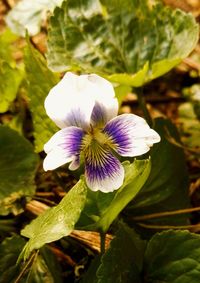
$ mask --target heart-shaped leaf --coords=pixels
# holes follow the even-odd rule
[[[86,72],[94,72],[99,74],[114,82],[138,87],[142,85],[146,82],[164,74],[176,65],[192,51],[198,40],[198,26],[191,14],[187,14],[180,10],[172,10],[159,4],[150,8],[147,0],[129,0],[119,1],[113,0],[109,1],[105,0],[90,0],[80,1],[69,0],[64,2],[61,8],[56,7],[53,18],[51,16],[48,37],[48,52],[47,57],[50,68],[55,71],[78,70]]]
[[[166,231],[155,235],[148,244],[147,249],[145,253],[144,272],[145,282],[152,283],[162,282],[179,283],[196,283],[200,281],[200,246],[199,244],[200,240],[200,236],[196,234],[193,234],[188,231]]]

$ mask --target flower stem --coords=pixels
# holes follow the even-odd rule
[[[143,94],[143,90],[140,86],[140,88],[134,88],[134,92],[136,93],[138,100],[139,105],[143,112],[145,120],[146,120],[150,127],[152,127],[152,119],[146,105],[146,102]]]
[[[106,233],[102,232],[100,232],[100,248],[101,254],[102,256],[105,252],[105,245]]]

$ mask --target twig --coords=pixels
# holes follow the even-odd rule
[[[100,239],[99,234],[98,232],[90,231],[73,230],[69,237],[71,237],[81,242],[85,245],[86,245],[90,248],[99,252],[100,252]],[[108,249],[109,246],[111,241],[113,238],[113,236],[109,234],[106,234],[105,237],[105,249]]]
[[[184,214],[193,212],[198,211],[200,211],[200,207],[196,207],[194,208],[182,209],[173,211],[169,211],[163,212],[155,213],[139,216],[137,216],[133,217],[133,220],[137,221],[153,219],[158,218],[169,216],[172,216],[180,214]]]
[[[35,195],[39,197],[55,197],[55,195],[58,195],[60,197],[64,197],[66,194],[66,192],[55,192],[57,193],[51,192],[37,192]]]
[[[200,227],[200,222],[199,224],[191,225],[174,226],[172,225],[156,225],[150,224],[138,223],[138,225],[140,225],[142,227],[150,229],[163,230],[173,229],[177,230],[188,229],[192,229]]]
[[[52,246],[48,246],[49,249],[57,256],[63,260],[66,261],[67,264],[73,267],[77,266],[76,265],[76,262],[69,256],[65,254],[57,248]]]
[[[26,210],[29,211],[34,214],[38,216],[39,215],[45,211],[46,210],[50,208],[50,207],[43,203],[35,200],[32,200],[26,204]]]
[[[182,61],[190,67],[196,70],[200,71],[200,64],[190,58],[186,58]]]

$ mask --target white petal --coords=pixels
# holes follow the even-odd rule
[[[44,160],[43,166],[45,171],[50,170],[52,170],[62,165],[71,161],[74,163],[71,166],[74,170],[79,167],[79,158],[81,147],[82,139],[84,135],[84,133],[81,128],[73,127],[68,127],[59,131],[45,144],[44,149],[47,154],[46,158]]]
[[[47,97],[45,101],[45,108],[48,115],[61,129],[68,126],[74,126],[87,127],[90,123],[90,119],[93,107],[94,107],[95,101],[93,93],[95,92],[93,85],[87,78],[87,76],[78,76],[69,72],[68,72],[57,85],[52,88]]]
[[[63,153],[63,150],[60,148],[58,147],[56,148],[47,154],[46,158],[45,158],[43,163],[43,167],[45,171],[52,170],[53,170],[71,161],[72,159],[72,157],[65,156]]]
[[[132,157],[141,155],[149,151],[150,147],[155,143],[160,142],[160,137],[157,132],[150,128],[144,119],[136,115],[132,114],[124,114],[116,117],[107,123],[103,131],[109,136],[112,141],[114,148],[120,155],[124,156],[128,156]]]
[[[69,72],[68,72],[57,85],[52,88],[47,97],[45,101],[45,108],[48,115],[61,129],[68,126],[76,126],[81,127],[85,129],[89,127],[90,123],[91,115],[96,102],[99,104],[103,110],[103,114],[106,122],[117,115],[118,109],[118,104],[115,95],[114,90],[111,83],[101,77],[94,74],[88,75],[82,75],[78,76]]]

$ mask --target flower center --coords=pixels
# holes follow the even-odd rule
[[[103,152],[106,151],[110,150],[114,148],[114,144],[112,142],[111,138],[106,134],[101,131],[101,129],[97,128],[93,128],[92,125],[90,129],[88,132],[84,137],[82,143],[81,149],[82,155],[84,158],[85,159],[93,159],[98,159],[97,163],[98,162],[100,162],[100,156],[102,156]]]
[[[102,133],[100,129],[95,129],[91,127],[91,130],[87,133],[83,139],[82,145],[82,149],[83,151],[87,149],[89,147],[94,147],[98,144],[100,146],[109,145],[109,142],[110,138],[104,133]]]
[[[95,128],[95,129],[91,127],[90,131],[84,136],[82,143],[81,152],[84,159],[87,164],[93,164],[93,166],[97,166],[104,163],[105,161],[106,156],[109,150],[109,137],[104,133],[102,133],[100,129]]]

